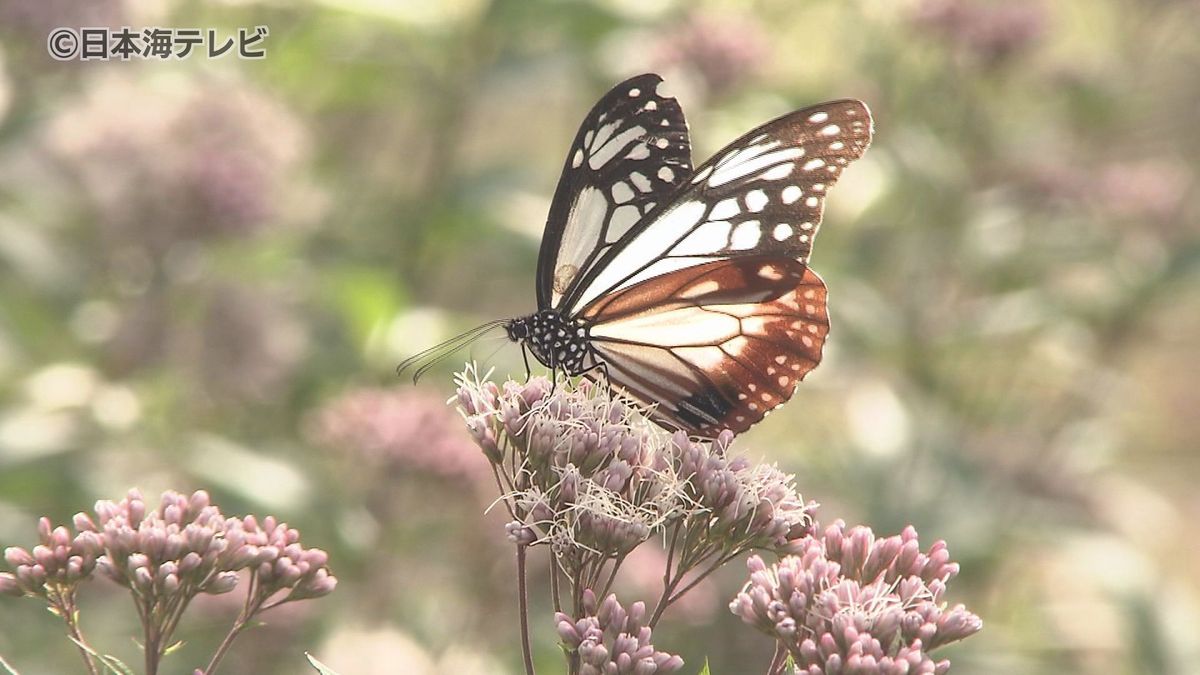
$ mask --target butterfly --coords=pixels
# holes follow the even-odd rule
[[[723,430],[743,432],[791,397],[798,382],[819,363],[829,327],[826,286],[807,264],[828,192],[848,164],[863,155],[872,138],[873,124],[868,108],[858,100],[836,100],[789,113],[742,135],[696,169],[692,167],[688,128],[679,102],[658,92],[662,77],[645,73],[618,84],[590,110],[572,142],[548,215],[536,269],[536,313],[490,323],[441,345],[456,347],[496,326],[552,371],[604,382],[648,408],[651,418],[662,426],[700,437],[713,437]]]

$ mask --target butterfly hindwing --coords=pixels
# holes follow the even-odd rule
[[[561,304],[567,313],[579,313],[607,294],[665,274],[715,260],[751,255],[772,254],[806,262],[823,213],[825,195],[839,177],[845,166],[862,155],[871,141],[872,121],[867,107],[857,100],[844,100],[826,103],[788,114],[749,132],[714,155],[689,177],[670,202],[658,206],[604,253],[572,287]]]
[[[615,243],[656,206],[664,202],[692,175],[688,131],[682,111],[676,100],[656,93],[661,77],[647,73],[630,79],[614,87],[595,105],[582,124],[570,148],[551,207],[539,256],[537,275],[537,297],[539,309],[557,308],[561,299],[591,267]]]
[[[819,277],[799,261],[782,255],[753,255],[713,261],[661,275],[617,291],[592,304],[582,317],[590,324],[590,344],[606,368],[609,381],[644,404],[655,404],[651,416],[661,423],[709,437],[726,428],[741,433],[791,397],[796,384],[819,363],[828,327],[825,286]]]

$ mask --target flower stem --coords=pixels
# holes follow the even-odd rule
[[[261,609],[267,598],[260,597],[257,572],[251,575],[245,603],[237,618],[203,671],[204,675],[213,675],[222,659],[231,647],[233,642],[247,626],[249,622]]]
[[[767,675],[778,675],[786,662],[787,651],[782,644],[778,643],[777,642],[774,655],[767,671]]]
[[[517,544],[517,568],[519,615],[523,656],[526,675],[535,675],[530,643],[528,621],[528,602],[526,582],[526,545]]]
[[[222,658],[227,652],[236,638],[240,633],[249,623],[244,616],[239,616],[224,638],[216,651],[203,671],[204,675],[212,675],[216,670]]]
[[[59,597],[59,601],[57,608],[64,620],[68,634],[75,643],[90,675],[98,675],[92,656],[78,624],[78,611],[74,605],[73,592],[69,596],[63,595]]]

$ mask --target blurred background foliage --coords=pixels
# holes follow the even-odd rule
[[[305,648],[342,673],[517,672],[510,551],[497,515],[479,516],[493,497],[482,460],[445,404],[452,370],[471,356],[514,376],[523,373],[517,348],[485,340],[412,388],[394,380],[397,360],[472,324],[531,311],[539,235],[567,145],[588,107],[616,81],[645,70],[660,71],[689,116],[697,162],[750,127],[797,107],[844,96],[867,100],[878,120],[875,146],[834,191],[812,266],[828,281],[834,327],[823,364],[784,408],[737,441],[743,451],[795,470],[805,496],[822,502],[821,514],[891,533],[912,522],[926,539],[945,538],[964,571],[949,593],[985,618],[982,634],[949,652],[956,673],[1199,673],[1200,359],[1200,206],[1194,180],[1200,165],[1200,4],[1192,0],[761,0],[752,2],[676,0],[365,0],[181,2],[169,0],[0,0],[0,544],[32,544],[38,514],[59,520],[135,485],[147,490],[208,488],[226,513],[273,513],[300,528],[307,544],[329,549],[341,584],[333,597],[279,614],[233,650],[230,672],[301,673]],[[98,63],[54,62],[45,51],[50,28],[119,25],[218,28],[270,26],[266,58]],[[682,654],[694,673],[708,656],[716,673],[762,672],[771,646],[725,610],[744,573],[734,564],[655,633],[657,646]],[[0,652],[25,674],[76,672],[77,655],[33,601],[0,604]],[[96,642],[136,662],[129,600],[99,581],[85,589],[83,623]],[[236,609],[222,596],[190,612],[176,673],[210,653]],[[546,673],[560,668],[546,602],[535,600],[538,659]],[[620,590],[623,601],[652,595],[654,551]]]

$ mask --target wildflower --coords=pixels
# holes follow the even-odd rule
[[[583,618],[575,620],[561,611],[555,614],[558,633],[565,648],[579,664],[579,675],[626,674],[649,675],[676,671],[683,666],[683,660],[678,656],[656,650],[651,642],[651,629],[646,623],[646,609],[644,603],[636,602],[626,610],[618,601],[615,595],[608,595],[602,603],[597,603],[597,597],[591,589],[585,589],[582,596]]]
[[[155,673],[159,661],[171,645],[171,637],[189,603],[198,596],[227,594],[238,586],[241,570],[249,570],[249,590],[240,615],[204,672],[211,674],[237,635],[261,612],[289,602],[319,597],[330,593],[338,583],[327,567],[328,556],[323,550],[303,548],[297,531],[271,517],[226,518],[202,490],[186,495],[172,491],[164,492],[157,508],[151,509],[139,491],[131,490],[121,501],[98,500],[93,514],[77,513],[73,520],[75,536],[65,527],[54,527],[46,517],[39,521],[40,544],[31,551],[15,547],[6,550],[5,559],[15,572],[0,573],[0,594],[41,596],[66,623],[69,636],[76,642],[90,673],[98,672],[92,660],[96,651],[87,645],[78,627],[74,592],[79,582],[97,573],[130,590],[143,624],[147,673]]]
[[[821,536],[811,535],[798,544],[796,553],[769,567],[756,555],[749,559],[750,580],[729,606],[731,611],[745,622],[776,639],[792,658],[799,672],[817,674],[849,671],[867,673],[944,673],[950,668],[948,660],[934,661],[929,652],[979,631],[983,622],[960,604],[948,609],[942,598],[948,581],[958,573],[958,565],[951,562],[944,542],[938,541],[926,552],[921,552],[915,530],[910,526],[897,536],[877,540],[869,528],[859,526],[848,531],[839,520]]]
[[[813,525],[812,512],[817,508],[815,503],[805,502],[794,488],[794,476],[782,472],[775,465],[751,464],[746,458],[726,456],[733,435],[726,431],[711,445],[691,441],[682,431],[672,436],[670,450],[688,502],[692,505],[686,518],[687,527],[704,531],[727,551],[740,552],[753,549],[767,549],[786,553],[794,541],[809,534]]]
[[[215,595],[231,592],[239,583],[239,570],[250,570],[249,596],[225,643],[205,672],[211,672],[231,642],[257,614],[287,602],[319,597],[332,591],[337,584],[327,567],[328,556],[323,550],[302,548],[297,531],[269,516],[260,523],[255,517],[226,518],[202,490],[187,496],[170,490],[163,494],[158,508],[151,510],[138,490],[131,490],[121,502],[101,501],[95,505],[96,523],[83,513],[76,517],[77,527],[103,534],[104,554],[96,561],[99,572],[130,590],[144,624],[147,659],[159,659],[169,646],[172,633],[192,599],[201,593]]]
[[[657,426],[599,388],[585,383],[577,387],[561,386],[555,392],[546,378],[532,378],[524,384],[508,381],[502,387],[481,379],[470,369],[460,376],[457,400],[469,432],[496,469],[505,500],[517,521],[505,528],[512,541],[554,545],[563,555],[563,564],[572,567],[584,565],[582,558],[592,554],[604,559],[621,557],[661,528],[664,519],[677,512],[679,494],[662,450],[665,435]]]

